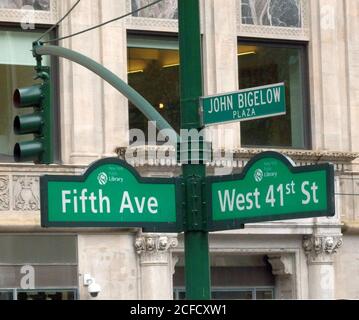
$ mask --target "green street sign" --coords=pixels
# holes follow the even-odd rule
[[[143,228],[145,232],[182,232],[182,224],[180,183],[178,179],[146,178],[140,177],[134,168],[130,166],[125,162],[115,158],[109,158],[93,163],[83,176],[44,176],[40,178],[41,206],[41,226],[46,227],[128,227]]]
[[[283,83],[276,84],[246,89],[231,93],[204,97],[200,98],[201,117],[202,125],[206,126],[224,123],[245,121],[281,115],[286,114],[286,105],[285,84]]]
[[[296,167],[291,160],[276,152],[265,152],[254,157],[245,167],[242,173],[238,175],[215,177],[207,177],[206,192],[208,196],[207,203],[208,225],[209,231],[217,231],[235,229],[240,229],[243,224],[250,223],[281,220],[307,218],[325,216],[335,216],[334,183],[334,167],[329,164],[324,164],[300,167]]]

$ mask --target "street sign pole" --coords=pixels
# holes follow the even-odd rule
[[[204,209],[202,198],[202,184],[206,175],[206,169],[204,164],[191,164],[191,158],[189,164],[183,165],[183,175],[186,186],[186,210],[184,219],[185,223],[185,269],[186,299],[191,300],[209,300],[211,296],[208,231],[206,229],[206,213]],[[199,112],[199,97],[203,95],[202,84],[201,39],[200,26],[200,13],[199,0],[178,0],[179,14],[180,65],[181,105],[181,128],[189,130],[194,129],[200,130],[201,126]]]

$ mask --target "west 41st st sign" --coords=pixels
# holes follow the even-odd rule
[[[216,231],[238,228],[244,224],[248,223],[327,216],[333,216],[335,212],[334,197],[334,170],[332,165],[326,164],[298,167],[289,159],[282,155],[274,152],[265,152],[253,158],[243,170],[241,174],[237,175],[218,177],[209,177],[206,186],[206,192],[209,196],[207,209],[209,225],[209,230]]]

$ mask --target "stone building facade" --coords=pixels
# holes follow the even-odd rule
[[[295,0],[289,1],[241,0],[204,0],[201,5],[204,87],[206,95],[234,91],[247,84],[288,76],[290,112],[286,121],[258,124],[265,128],[285,127],[284,131],[271,133],[263,129],[255,145],[247,145],[254,129],[238,123],[217,127],[214,149],[232,154],[231,161],[221,160],[208,165],[208,174],[214,175],[228,168],[239,173],[249,159],[263,150],[276,150],[290,157],[300,166],[331,161],[335,167],[336,216],[331,218],[317,218],[246,225],[243,230],[212,233],[210,237],[213,298],[270,299],[359,299],[359,201],[359,130],[356,123],[359,118],[359,5],[358,0]],[[90,299],[84,280],[84,274],[90,274],[102,288],[97,299],[179,299],[184,297],[184,272],[183,235],[169,234],[144,234],[138,229],[44,229],[40,227],[40,212],[39,177],[44,174],[80,175],[90,163],[105,157],[143,154],[145,160],[137,161],[136,156],[130,161],[144,177],[172,177],[180,174],[180,166],[174,161],[168,163],[152,158],[162,147],[133,145],[129,147],[131,122],[137,119],[126,99],[95,75],[75,64],[61,60],[45,62],[51,65],[57,93],[57,164],[48,166],[12,162],[10,148],[16,139],[10,132],[13,111],[8,98],[1,98],[0,129],[0,245],[0,296],[6,298],[52,297]],[[175,50],[178,33],[176,1],[166,0],[158,7],[154,7],[85,34],[61,41],[60,45],[83,53],[113,71],[122,79],[138,84],[132,75],[147,72],[139,68],[143,53],[148,59],[151,50]],[[18,1],[0,0],[0,67],[0,83],[7,95],[16,86],[22,86],[32,64],[30,49],[35,36],[64,15],[74,2],[70,0]],[[64,36],[127,13],[151,2],[131,0],[82,1],[51,37]],[[34,276],[34,287],[23,285],[22,280],[27,273],[23,266],[30,266]],[[237,133],[229,150],[222,136],[227,129]],[[264,75],[268,59],[272,59],[272,74]],[[170,68],[178,63],[175,59],[163,67]],[[243,64],[245,56],[258,57]],[[33,6],[34,10],[24,9],[24,5]],[[261,50],[267,54],[261,61]],[[283,66],[277,59],[289,62]],[[283,132],[291,137],[283,140]],[[160,102],[159,109],[166,107]]]

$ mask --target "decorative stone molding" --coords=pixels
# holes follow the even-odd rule
[[[290,254],[278,254],[276,255],[268,255],[268,262],[271,264],[272,268],[272,274],[276,276],[284,276],[293,275],[294,271],[293,260],[293,256]]]
[[[9,177],[7,176],[0,176],[0,211],[6,211],[10,209],[10,205],[9,184]]]
[[[165,252],[178,246],[178,242],[177,238],[173,237],[164,236],[156,235],[148,234],[150,235],[143,235],[139,237],[136,238],[135,245],[136,252],[140,255],[144,253],[150,253]]]
[[[126,160],[132,165],[136,167],[141,166],[156,166],[179,167],[180,165],[176,159],[176,155],[175,148],[171,146],[138,146],[134,147],[120,147],[116,149],[116,152],[121,159]],[[333,162],[336,170],[343,171],[346,165],[351,165],[351,163],[359,157],[359,153],[345,152],[335,152],[323,151],[276,149],[274,150],[293,159],[297,165],[308,165],[326,162]],[[210,167],[218,167],[229,166],[235,168],[243,168],[251,158],[260,153],[275,149],[245,148],[239,148],[241,149],[227,150],[213,150],[215,154],[223,157],[223,160],[214,161],[207,165]],[[232,157],[232,160],[228,161],[228,157]]]
[[[320,236],[316,235],[311,236],[304,236],[303,243],[303,248],[306,255],[309,263],[318,262],[330,262],[333,258],[333,254],[337,253],[337,251],[343,244],[343,239],[341,235],[340,236],[322,235]]]
[[[40,206],[39,183],[39,177],[35,176],[13,176],[13,211],[36,211],[40,210]]]
[[[168,254],[170,250],[178,246],[178,241],[176,237],[172,237],[163,235],[151,234],[144,234],[136,238],[134,246],[137,253],[141,258],[141,263],[168,263]]]

